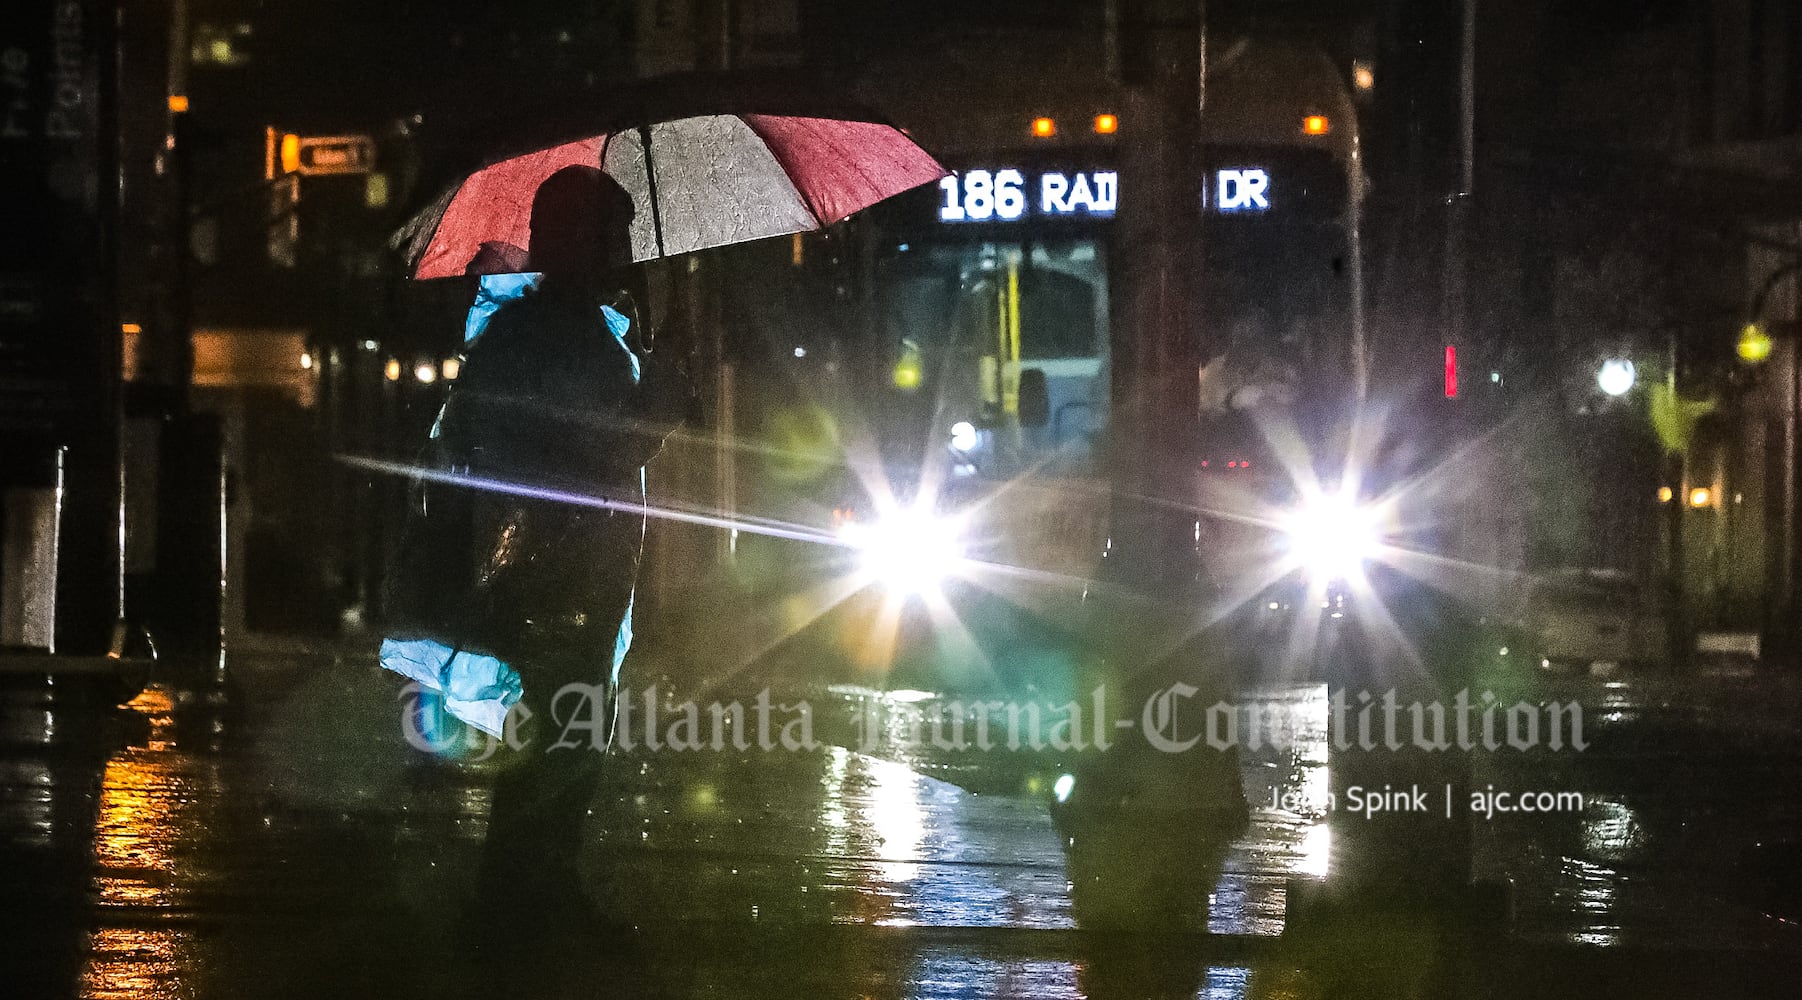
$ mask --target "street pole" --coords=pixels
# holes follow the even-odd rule
[[[1368,396],[1370,359],[1365,327],[1364,266],[1362,239],[1362,204],[1364,192],[1364,172],[1361,160],[1361,125],[1354,119],[1349,159],[1346,165],[1348,250],[1350,274],[1350,310],[1352,368],[1354,384],[1354,412],[1360,414]]]
[[[1347,802],[1354,789],[1431,788],[1434,800],[1443,798],[1443,809],[1364,815],[1355,810],[1328,813],[1332,849],[1325,880],[1298,879],[1289,886],[1288,925],[1302,934],[1323,925],[1351,935],[1378,922],[1412,922],[1448,936],[1500,909],[1472,890],[1472,820],[1464,807],[1474,783],[1469,747],[1442,753],[1392,737],[1378,742],[1341,707],[1375,704],[1455,706],[1471,687],[1472,623],[1457,604],[1430,588],[1392,572],[1373,572],[1358,600],[1387,607],[1394,618],[1359,609],[1359,628],[1333,647],[1325,669],[1329,700],[1335,707],[1329,727],[1329,786],[1335,802]],[[1469,207],[1474,186],[1475,0],[1465,0],[1461,24],[1456,185],[1447,219],[1443,309],[1449,345],[1461,345],[1466,339]],[[1360,233],[1363,172],[1358,135],[1353,134],[1347,156],[1349,253],[1352,259],[1353,374],[1358,400],[1367,389],[1367,347],[1363,337]],[[1443,982],[1430,992],[1446,992]]]
[[[1797,507],[1802,501],[1802,327],[1793,324],[1789,340],[1787,380],[1790,392],[1787,420],[1788,458],[1785,480],[1786,496],[1784,507],[1784,536],[1787,546],[1788,564],[1786,577],[1788,634],[1783,637],[1792,660],[1802,651],[1802,518],[1797,517]]]
[[[1468,226],[1470,205],[1474,192],[1474,158],[1476,26],[1477,0],[1464,0],[1460,42],[1459,94],[1458,116],[1459,167],[1457,188],[1453,193],[1448,223],[1445,284],[1446,325],[1449,343],[1463,349],[1467,338]]]
[[[1210,338],[1198,306],[1202,259],[1200,144],[1201,77],[1205,32],[1199,0],[1119,0],[1122,102],[1118,171],[1119,198],[1109,256],[1112,374],[1109,428],[1111,493],[1110,540],[1098,573],[1106,585],[1092,589],[1076,690],[1098,693],[1097,718],[1138,718],[1147,705],[1211,705],[1227,697],[1227,675],[1218,656],[1195,640],[1195,499],[1191,467],[1199,431],[1198,372]],[[1148,731],[1123,737],[1105,753],[1085,753],[1071,764],[1072,794],[1052,810],[1064,836],[1073,908],[1079,923],[1124,928],[1208,898],[1230,841],[1244,824],[1246,805],[1236,753],[1203,745],[1173,754],[1157,748]]]
[[[1670,614],[1666,617],[1667,635],[1667,652],[1673,664],[1681,664],[1684,658],[1687,629],[1685,515],[1688,498],[1687,469],[1687,441],[1678,449],[1666,448],[1664,476],[1671,485],[1672,493],[1669,508],[1666,513],[1668,593],[1670,600]],[[1673,408],[1679,408],[1677,369],[1679,356],[1677,334],[1674,328],[1667,335],[1665,388]]]
[[[1166,543],[1171,511],[1150,499],[1183,501],[1187,485],[1177,458],[1190,445],[1197,422],[1197,379],[1207,334],[1197,315],[1201,261],[1200,180],[1196,152],[1201,102],[1202,9],[1195,0],[1121,0],[1122,33],[1142,39],[1123,59],[1125,120],[1133,130],[1132,141],[1120,145],[1120,195],[1113,256],[1112,434],[1116,491],[1114,546],[1122,569],[1147,585],[1168,575],[1160,563],[1184,550]]]

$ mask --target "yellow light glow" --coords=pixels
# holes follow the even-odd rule
[[[313,369],[314,361],[313,355],[309,352],[302,352],[300,359],[300,364],[303,369],[308,370]]]
[[[1697,487],[1689,493],[1689,502],[1692,507],[1700,508],[1710,505],[1712,498],[1711,490],[1704,487]]]
[[[423,384],[430,384],[436,381],[438,376],[437,367],[428,362],[419,364],[414,371],[417,381]]]
[[[171,113],[186,113],[189,109],[189,99],[187,95],[175,94],[171,94],[168,98],[168,108]]]
[[[390,186],[387,174],[380,172],[372,172],[365,178],[365,206],[374,209],[387,207],[390,197]]]
[[[281,137],[280,144],[280,165],[283,172],[288,173],[297,172],[300,168],[300,141],[297,134],[286,134]]]
[[[1657,498],[1660,503],[1666,503],[1670,502],[1674,494],[1672,488],[1668,486],[1661,486],[1657,492]]]
[[[1353,64],[1353,81],[1355,88],[1361,91],[1367,91],[1374,88],[1374,72],[1369,64],[1360,61]]]
[[[1104,113],[1096,116],[1094,120],[1094,131],[1098,134],[1108,135],[1116,133],[1118,128],[1118,118],[1113,114]]]
[[[1768,333],[1757,323],[1748,323],[1742,330],[1736,346],[1736,352],[1741,359],[1750,364],[1760,363],[1768,359],[1772,353],[1773,343]]]
[[[398,381],[401,376],[401,367],[400,362],[396,359],[390,359],[387,363],[385,370],[385,376],[388,381]]]
[[[121,333],[128,335],[136,335],[142,333],[142,326],[137,323],[128,323],[121,323]]]
[[[1047,117],[1034,118],[1031,124],[1032,135],[1039,138],[1048,138],[1056,135],[1056,125],[1054,119]]]
[[[443,378],[447,380],[453,380],[457,379],[460,373],[460,359],[452,357],[444,360],[440,366],[440,370]]]
[[[1330,123],[1327,117],[1322,115],[1309,115],[1304,118],[1303,127],[1304,133],[1308,135],[1326,135],[1330,130]]]
[[[893,375],[894,384],[896,388],[909,391],[918,389],[922,381],[922,374],[920,365],[917,360],[902,359],[895,367]]]

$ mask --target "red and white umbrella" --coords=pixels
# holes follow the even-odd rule
[[[574,165],[598,166],[630,195],[636,208],[631,233],[636,262],[746,241],[820,229],[898,193],[942,178],[948,172],[896,126],[873,120],[738,112],[687,115],[637,123],[507,157],[469,173],[401,232],[416,279],[463,275],[483,243],[496,242],[530,250],[530,211],[537,188],[556,171]]]

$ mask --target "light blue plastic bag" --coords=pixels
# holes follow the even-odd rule
[[[523,685],[517,672],[495,657],[453,649],[432,639],[403,639],[385,638],[381,646],[380,661],[383,667],[407,677],[442,697],[445,710],[463,722],[492,736],[502,736],[508,711],[523,697]]]

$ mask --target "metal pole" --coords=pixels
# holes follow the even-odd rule
[[[1197,33],[1198,45],[1197,90],[1197,116],[1206,111],[1207,88],[1206,84],[1207,64],[1207,0],[1196,0],[1198,29]]]
[[[1665,457],[1665,477],[1671,483],[1672,494],[1666,520],[1668,589],[1671,602],[1671,614],[1667,617],[1668,651],[1672,663],[1682,663],[1687,614],[1686,590],[1685,508],[1688,502],[1687,452],[1667,450]],[[1667,357],[1666,388],[1674,408],[1681,405],[1677,392],[1678,343],[1674,328],[1667,333]]]
[[[1347,165],[1349,267],[1351,280],[1350,307],[1352,367],[1354,383],[1354,402],[1361,408],[1368,395],[1369,373],[1369,354],[1366,340],[1364,298],[1364,265],[1361,233],[1362,223],[1363,178],[1358,123],[1354,122],[1350,159]]]
[[[1446,262],[1446,320],[1450,344],[1463,346],[1466,336],[1468,263],[1466,259],[1469,206],[1474,192],[1474,147],[1476,26],[1477,0],[1464,0],[1460,52],[1459,95],[1459,170],[1457,190],[1453,194],[1448,230]]]
[[[1785,637],[1792,655],[1802,650],[1802,518],[1797,517],[1797,507],[1802,501],[1802,437],[1802,329],[1792,329],[1789,346],[1788,382],[1790,390],[1789,411],[1785,422],[1789,447],[1787,468],[1785,477],[1786,497],[1783,508],[1784,536],[1789,563],[1785,583],[1787,595],[1789,634]]]
[[[1460,73],[1460,137],[1462,160],[1460,195],[1468,198],[1474,191],[1475,60],[1476,56],[1475,42],[1477,23],[1477,0],[1464,0]]]
[[[124,12],[117,2],[107,2],[98,6],[100,44],[97,74],[99,105],[96,111],[97,134],[101,144],[98,174],[101,180],[99,212],[101,239],[101,278],[99,322],[103,339],[101,384],[106,408],[104,442],[96,457],[110,464],[105,497],[112,547],[108,554],[111,622],[108,652],[123,653],[125,631],[125,465],[123,443],[124,416],[122,375],[123,363],[123,335],[119,321],[121,160],[123,135],[120,118],[120,22]]]

